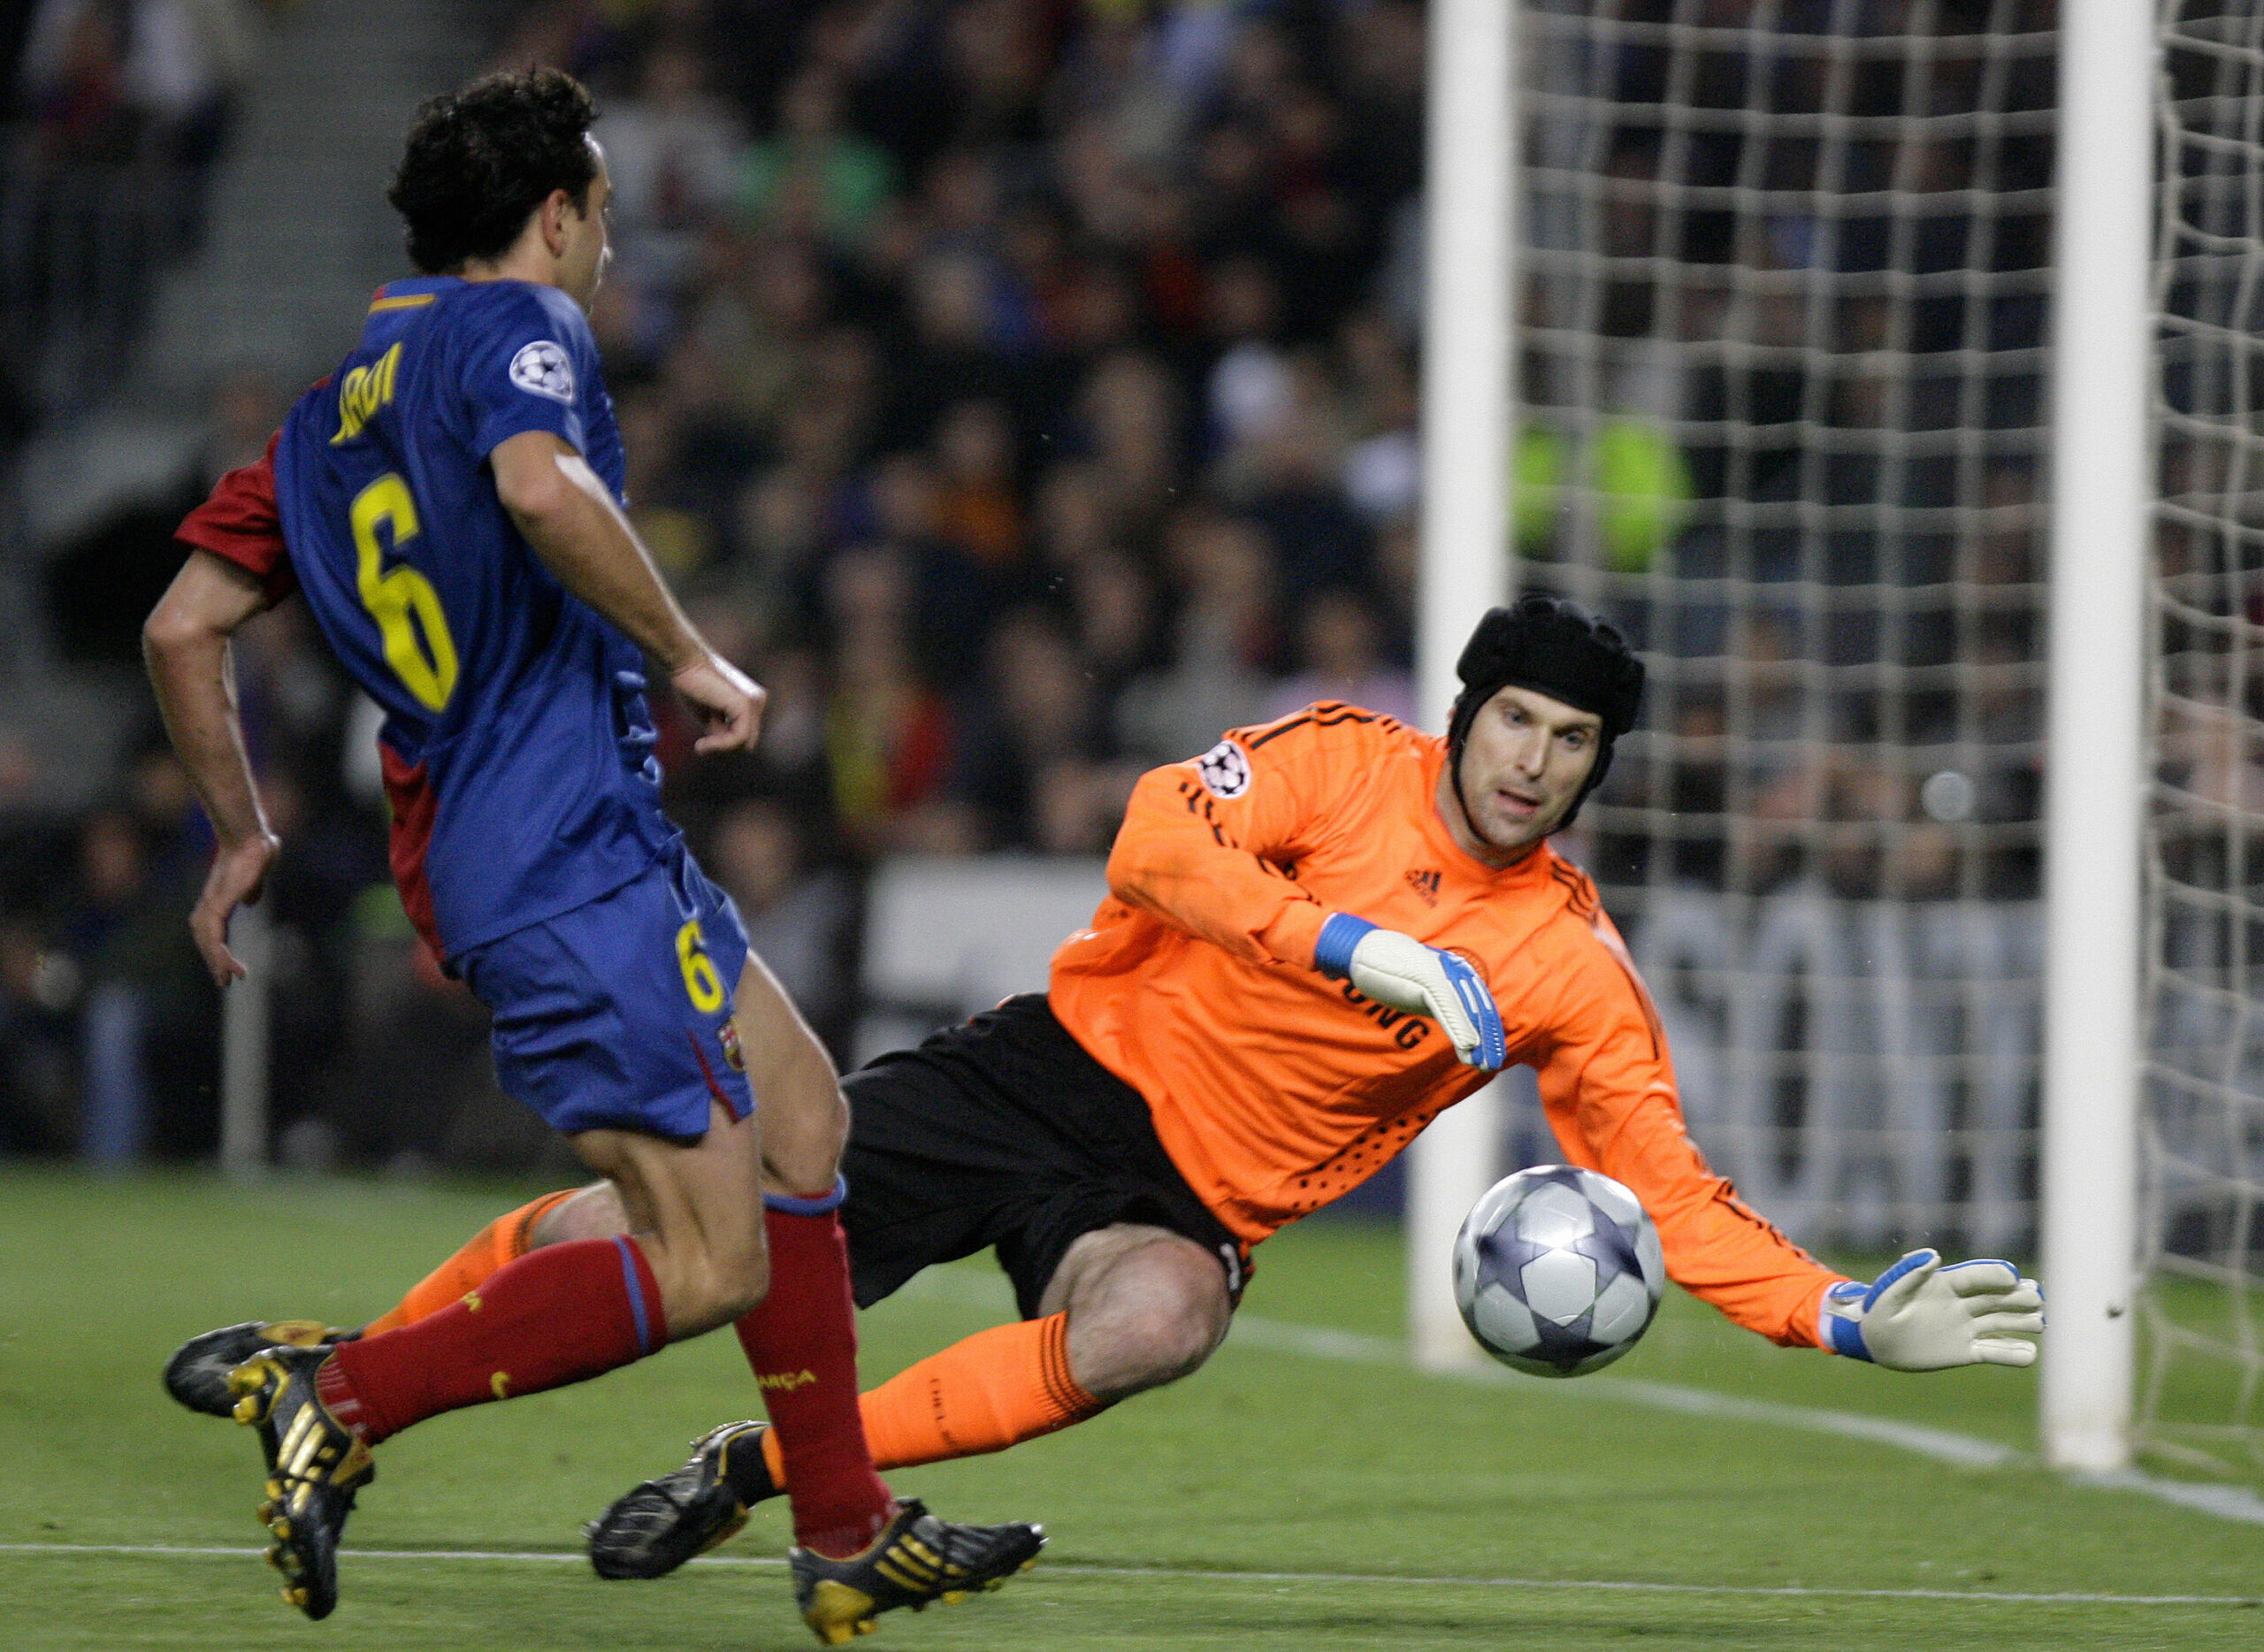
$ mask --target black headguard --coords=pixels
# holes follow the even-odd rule
[[[1644,685],[1644,669],[1617,630],[1564,599],[1531,592],[1509,607],[1491,608],[1478,623],[1457,664],[1457,676],[1465,685],[1453,705],[1448,735],[1449,762],[1457,800],[1464,803],[1459,769],[1464,746],[1479,712],[1503,686],[1527,688],[1599,716],[1602,725],[1594,768],[1558,829],[1571,825],[1585,799],[1602,782],[1610,768],[1616,739],[1634,725]]]

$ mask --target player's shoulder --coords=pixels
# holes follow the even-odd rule
[[[1226,739],[1251,755],[1265,751],[1276,760],[1321,753],[1373,757],[1393,750],[1418,751],[1433,738],[1411,729],[1392,716],[1346,702],[1320,700],[1267,723],[1231,730]]]
[[[1554,846],[1544,841],[1536,850],[1546,875],[1548,893],[1559,903],[1558,913],[1569,932],[1574,930],[1593,934],[1600,925],[1609,925],[1609,919],[1604,915],[1599,891],[1592,878],[1580,868],[1556,853]]]
[[[554,287],[516,280],[470,282],[451,293],[438,320],[456,335],[464,371],[477,375],[493,371],[496,363],[515,389],[574,406],[581,394],[595,387],[596,349],[585,317],[571,297]]]
[[[1334,790],[1358,776],[1382,781],[1395,751],[1419,764],[1421,743],[1430,738],[1407,729],[1395,718],[1344,702],[1317,701],[1269,723],[1230,729],[1213,747],[1189,762],[1212,797],[1231,802],[1251,790],[1266,773],[1298,776],[1300,784]]]
[[[586,331],[586,318],[575,301],[561,288],[539,282],[508,279],[490,280],[465,280],[442,294],[443,309],[459,322],[490,325],[523,316],[547,319],[562,328]]]
[[[518,280],[467,282],[448,294],[435,319],[470,341],[516,348],[546,340],[557,348],[581,359],[595,349],[586,317],[571,297],[554,287]]]
[[[1631,983],[1639,981],[1632,954],[1603,906],[1595,882],[1583,869],[1560,856],[1545,842],[1536,853],[1544,857],[1536,887],[1550,906],[1534,937],[1550,960],[1550,969],[1569,985],[1578,983],[1589,993],[1601,987],[1615,997]]]

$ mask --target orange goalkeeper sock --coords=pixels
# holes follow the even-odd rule
[[[1066,1343],[1068,1316],[1060,1312],[1042,1319],[1002,1325],[968,1337],[913,1365],[861,1397],[862,1420],[876,1468],[884,1470],[993,1452],[1081,1422],[1105,1408],[1071,1376]],[[762,1436],[762,1454],[774,1487],[783,1490],[788,1482],[775,1428]]]
[[[455,1304],[529,1250],[534,1225],[545,1212],[581,1190],[571,1189],[549,1193],[492,1221],[433,1272],[414,1285],[396,1306],[363,1328],[364,1337],[378,1335],[426,1318]]]

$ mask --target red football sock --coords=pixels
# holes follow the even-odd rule
[[[766,1226],[771,1259],[769,1296],[735,1327],[765,1402],[783,1461],[788,1468],[796,1542],[822,1555],[841,1558],[864,1549],[893,1512],[891,1493],[874,1470],[859,1407],[853,1313],[845,1239],[832,1205],[826,1200],[767,1200]]]
[[[569,1385],[632,1362],[662,1345],[666,1339],[664,1309],[657,1282],[635,1241],[626,1235],[567,1243],[534,1250],[502,1269],[457,1303],[402,1328],[342,1344],[318,1373],[317,1391],[338,1420],[371,1444],[440,1412]]]
[[[862,1397],[861,1411],[875,1463],[891,1469],[988,1453],[1064,1428],[1099,1413],[1106,1405],[1079,1385],[1071,1373],[1067,1350],[1067,1315],[1060,1312],[1042,1319],[1008,1323],[974,1335],[908,1367]],[[773,1431],[761,1440],[769,1486],[792,1491],[793,1484]]]

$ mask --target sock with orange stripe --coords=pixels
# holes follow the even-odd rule
[[[660,1289],[636,1240],[623,1235],[545,1246],[501,1269],[474,1292],[412,1325],[340,1345],[317,1373],[317,1391],[337,1420],[371,1445],[439,1412],[562,1387],[630,1363],[664,1345],[667,1327]]]
[[[547,1212],[581,1189],[570,1189],[548,1193],[493,1220],[408,1292],[396,1306],[363,1327],[363,1337],[374,1336],[414,1323],[455,1304],[529,1250],[535,1223]]]
[[[1044,1319],[1004,1325],[974,1335],[913,1365],[861,1397],[863,1427],[876,1467],[884,1470],[992,1452],[1059,1430],[1097,1414],[1105,1407],[1071,1376],[1067,1350],[1067,1315],[1060,1312]],[[789,1467],[773,1428],[761,1441],[768,1487],[737,1487],[743,1497],[787,1488]]]

